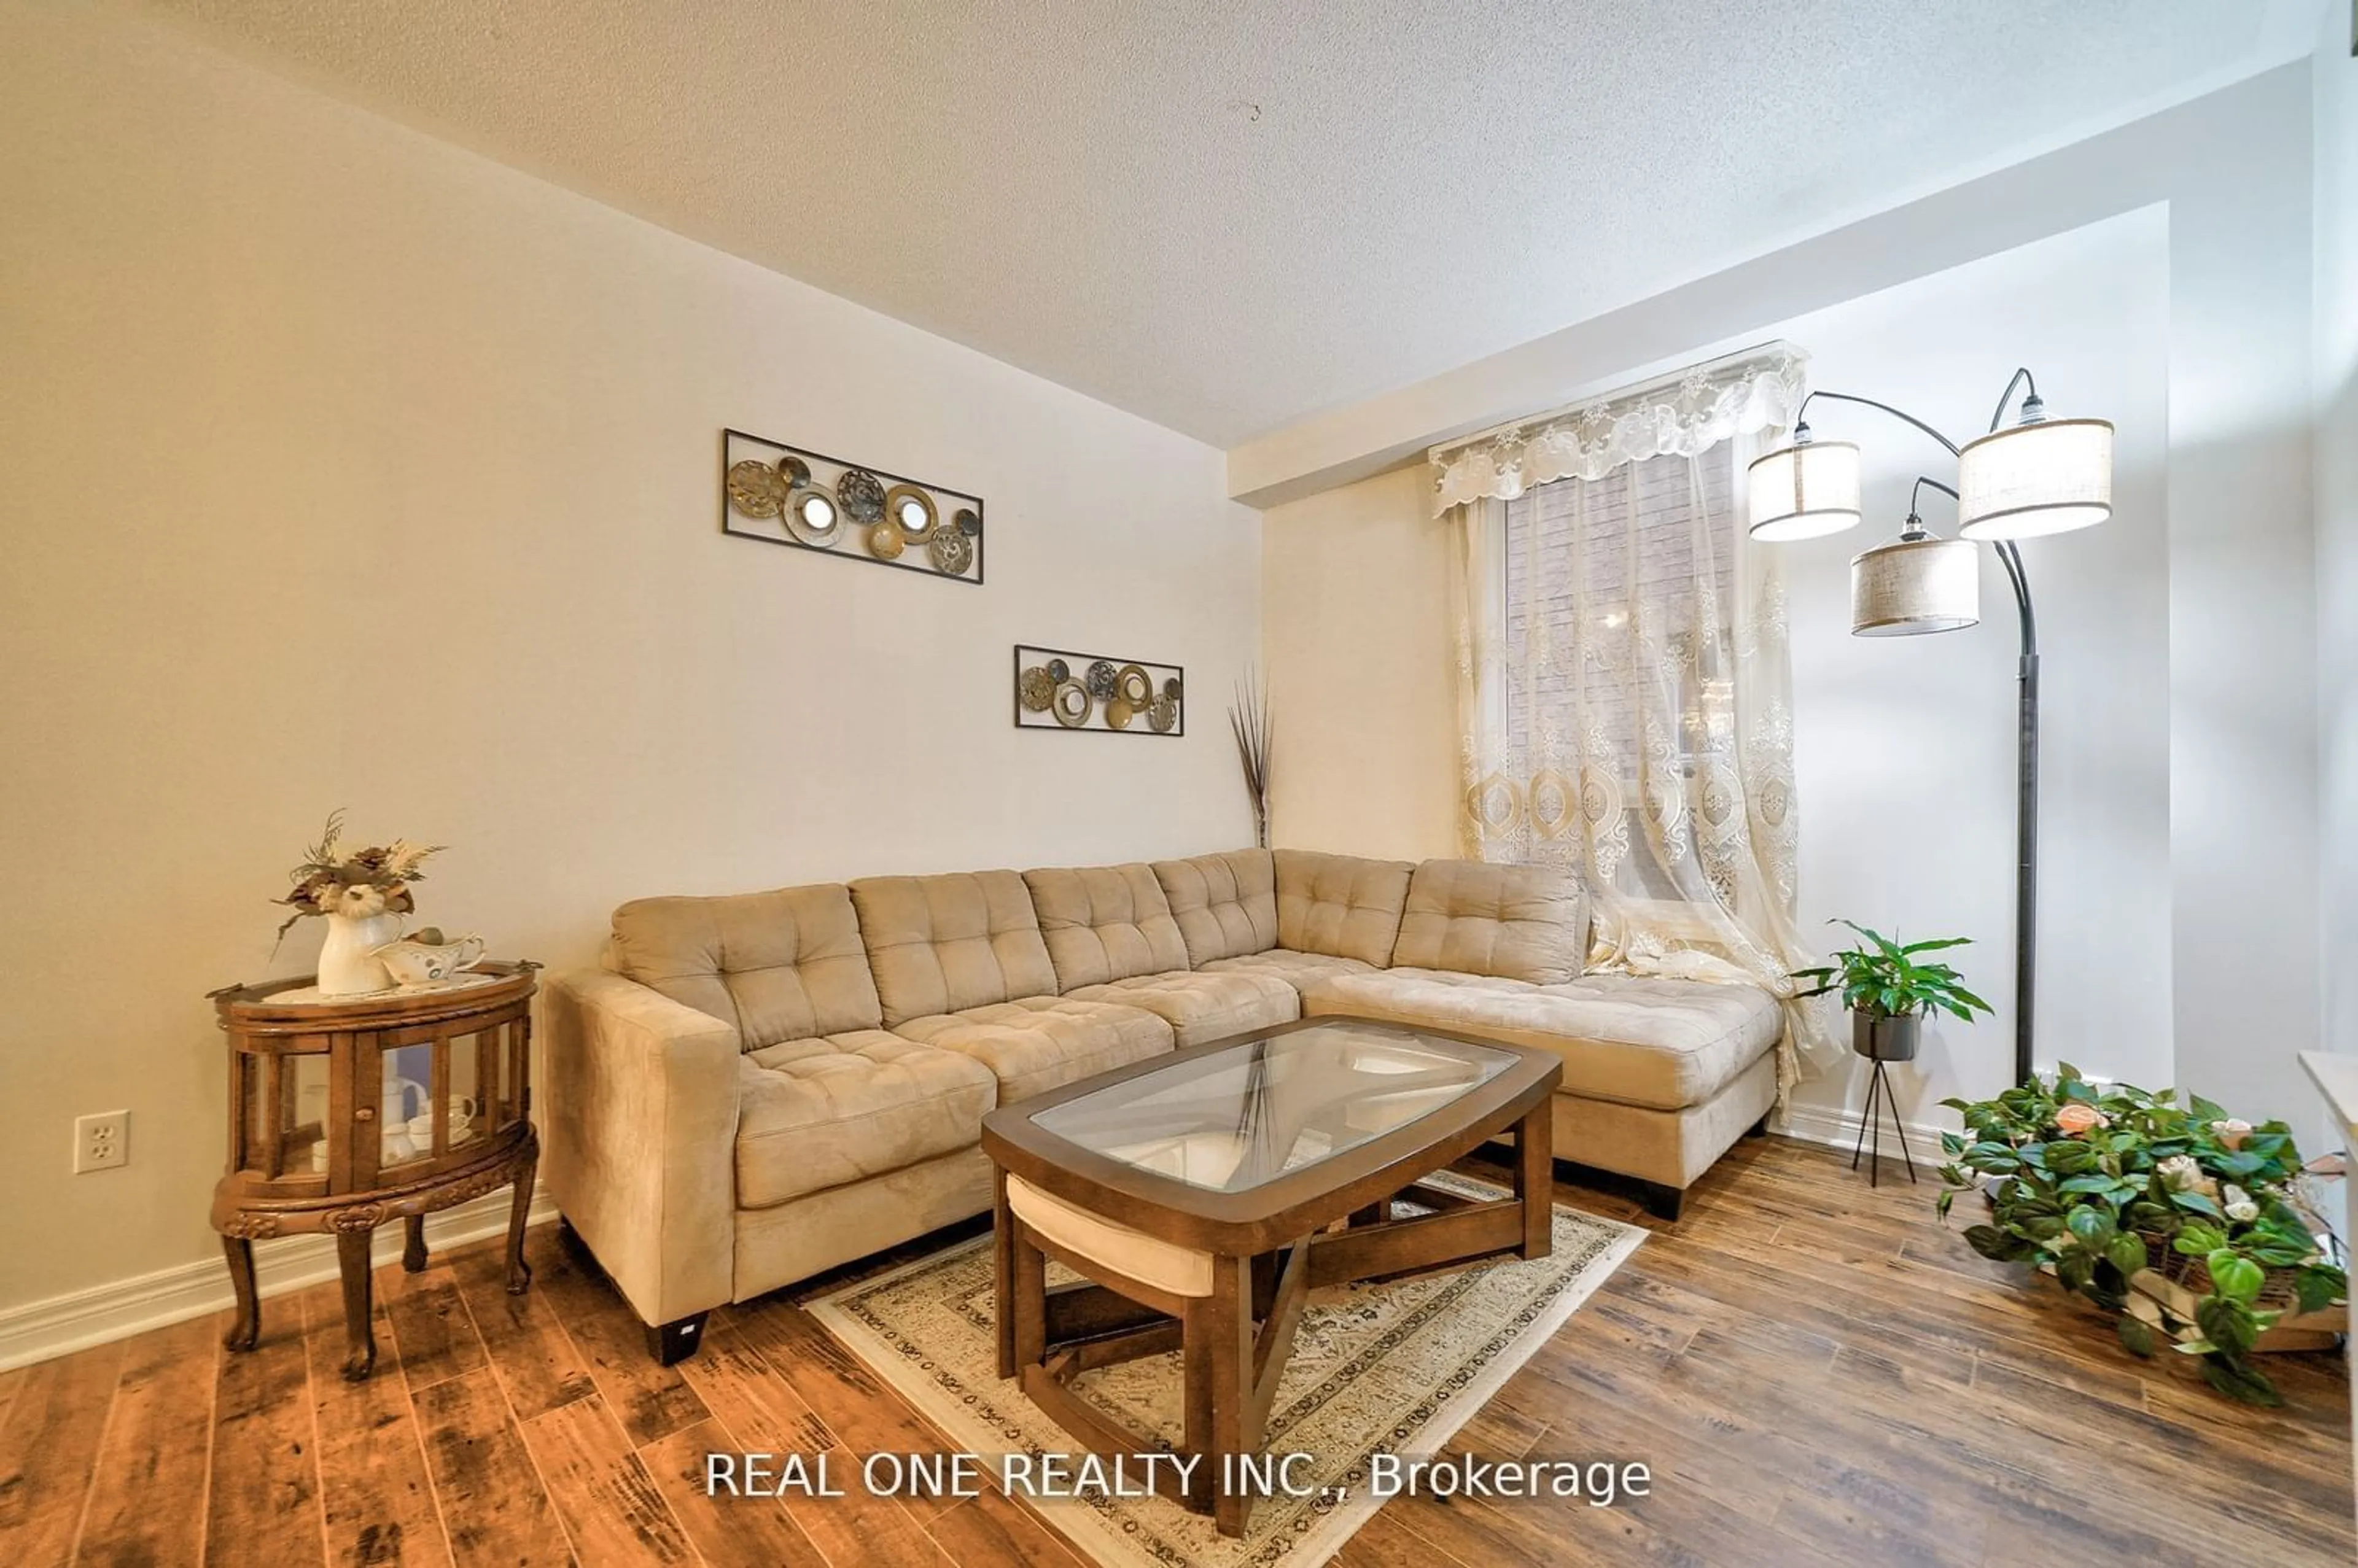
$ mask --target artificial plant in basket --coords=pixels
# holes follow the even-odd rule
[[[2180,1106],[2175,1089],[2151,1093],[2125,1085],[2094,1085],[2066,1064],[2059,1071],[1983,1101],[1944,1100],[1962,1114],[1967,1133],[1942,1135],[1949,1157],[1938,1210],[1945,1217],[1959,1192],[1982,1191],[1991,1205],[1990,1221],[1967,1227],[1964,1238],[1985,1258],[2051,1265],[2059,1282],[2115,1314],[2120,1342],[2137,1356],[2152,1356],[2166,1339],[2200,1361],[2213,1388],[2253,1404],[2280,1404],[2275,1387],[2250,1359],[2258,1337],[2290,1304],[2309,1313],[2347,1296],[2347,1277],[2325,1257],[2309,1224],[2287,1197],[2301,1159],[2281,1120],[2251,1126],[2199,1096]],[[2133,1288],[2132,1280],[2149,1268],[2193,1293],[2190,1317],[2169,1292]]]

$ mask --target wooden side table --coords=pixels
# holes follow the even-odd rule
[[[259,1314],[252,1248],[254,1239],[319,1231],[336,1236],[347,1327],[346,1379],[366,1379],[374,1366],[371,1243],[375,1227],[397,1217],[406,1225],[403,1266],[413,1273],[426,1267],[423,1217],[514,1184],[507,1290],[521,1294],[531,1280],[522,1251],[539,1148],[529,1113],[530,1009],[537,964],[492,961],[436,989],[322,999],[308,979],[235,987],[211,994],[229,1044],[229,1162],[211,1205],[211,1226],[222,1234],[238,1304],[227,1347],[250,1351],[258,1340]]]

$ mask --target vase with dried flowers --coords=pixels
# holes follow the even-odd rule
[[[1254,816],[1257,847],[1269,848],[1269,792],[1272,734],[1266,687],[1249,668],[1238,683],[1230,718],[1241,768]]]
[[[410,885],[422,878],[421,862],[442,846],[421,846],[401,838],[346,854],[341,850],[343,813],[340,810],[329,817],[319,842],[305,850],[303,861],[289,873],[293,887],[278,903],[295,910],[278,928],[279,938],[304,916],[324,916],[329,929],[319,958],[317,982],[321,995],[352,995],[388,989],[393,980],[376,950],[401,937],[405,916],[416,908]]]

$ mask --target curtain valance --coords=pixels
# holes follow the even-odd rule
[[[1738,435],[1790,424],[1806,391],[1805,353],[1781,342],[1695,367],[1658,382],[1433,447],[1428,456],[1436,470],[1435,514],[1483,499],[1511,500],[1536,485],[1568,477],[1595,481],[1626,463],[1660,456],[1693,457]]]

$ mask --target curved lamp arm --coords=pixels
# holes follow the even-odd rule
[[[1798,441],[1807,429],[1806,412],[1810,403],[1821,397],[1868,406],[1888,414],[1914,427],[1936,441],[1953,457],[1961,455],[1957,445],[1927,423],[1892,406],[1858,395],[1814,389],[1805,395],[1800,407],[1796,410],[1795,433]]]

